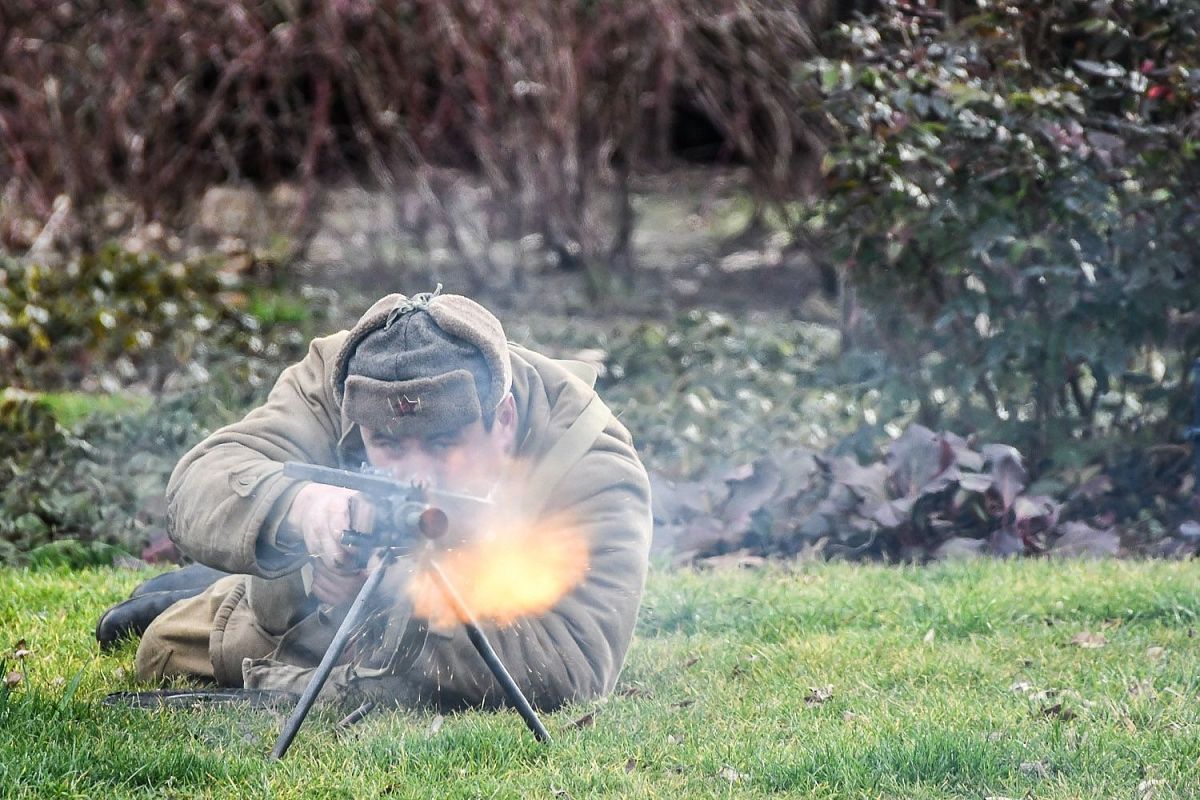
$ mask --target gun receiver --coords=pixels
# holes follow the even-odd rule
[[[277,740],[271,758],[281,759],[285,754],[331,672],[386,570],[399,556],[412,553],[445,535],[450,525],[450,510],[465,514],[490,506],[490,500],[400,482],[383,475],[356,472],[288,461],[284,467],[284,476],[355,490],[367,497],[373,509],[372,530],[368,532],[352,530],[343,531],[342,543],[380,553],[381,557],[356,597]],[[434,558],[429,556],[426,563],[450,607],[454,609],[472,644],[538,741],[549,742],[549,735],[526,698],[496,654],[476,620]]]
[[[419,485],[405,484],[382,475],[355,472],[289,461],[284,468],[284,476],[355,490],[368,497],[373,511],[372,531],[350,529],[343,532],[342,540],[344,545],[365,548],[392,548],[410,553],[426,542],[440,539],[450,526],[446,506],[490,505],[489,501],[468,496],[428,489]]]

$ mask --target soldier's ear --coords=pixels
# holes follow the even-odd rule
[[[511,455],[515,449],[516,430],[518,421],[514,397],[509,391],[496,407],[494,418],[493,427],[504,439],[504,450]]]

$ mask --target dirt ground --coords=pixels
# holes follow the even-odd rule
[[[357,297],[372,297],[390,291],[417,292],[442,284],[448,292],[468,292],[508,315],[530,313],[596,317],[667,318],[695,306],[737,314],[755,312],[781,317],[831,323],[837,316],[836,306],[809,256],[793,245],[787,231],[767,223],[752,223],[755,205],[739,188],[738,173],[682,170],[640,181],[634,188],[635,227],[632,241],[636,277],[633,287],[614,286],[601,293],[590,291],[587,275],[558,265],[533,236],[514,242],[488,240],[481,210],[487,199],[480,188],[466,183],[455,195],[454,213],[461,237],[490,265],[480,281],[444,229],[424,216],[419,199],[409,193],[384,193],[355,188],[327,189],[320,220],[292,274],[281,278],[338,290],[353,306]],[[297,202],[297,189],[283,184],[269,191],[225,186],[212,188],[199,203],[194,226],[197,252],[215,247],[231,252],[270,250],[288,239],[280,234]],[[600,203],[592,212],[600,230],[607,226],[605,208]]]

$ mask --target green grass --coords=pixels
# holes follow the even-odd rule
[[[145,412],[153,405],[150,396],[132,394],[127,392],[107,393],[89,393],[80,391],[42,392],[39,397],[50,409],[58,423],[67,428],[73,428],[92,415],[104,415],[111,416],[128,412]]]
[[[25,680],[0,701],[0,797],[592,797],[942,797],[1133,798],[1200,797],[1200,565],[1192,563],[991,562],[918,569],[818,565],[758,572],[653,572],[639,631],[617,695],[545,717],[555,742],[548,747],[536,745],[515,714],[466,713],[449,717],[432,735],[430,714],[379,713],[340,737],[332,729],[332,712],[310,718],[285,762],[266,760],[281,720],[274,712],[148,712],[103,709],[97,703],[106,692],[132,688],[132,646],[102,657],[91,642],[93,621],[107,604],[123,596],[144,575],[115,571],[0,571],[0,646],[8,655],[21,637],[33,652],[24,660]],[[1105,645],[1089,649],[1071,643],[1083,631],[1104,635]],[[571,723],[594,709],[594,724],[576,729]],[[832,687],[829,699],[815,703],[814,688]]]

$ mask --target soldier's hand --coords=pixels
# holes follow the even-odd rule
[[[335,605],[347,602],[353,599],[361,589],[367,577],[365,571],[357,570],[346,572],[327,567],[322,559],[317,559],[312,562],[313,570],[312,594],[322,603]]]
[[[344,574],[359,572],[357,552],[342,543],[342,534],[356,522],[364,524],[362,508],[367,505],[354,490],[314,483],[306,483],[296,496],[287,514],[286,523],[302,540],[307,552],[332,572]]]

